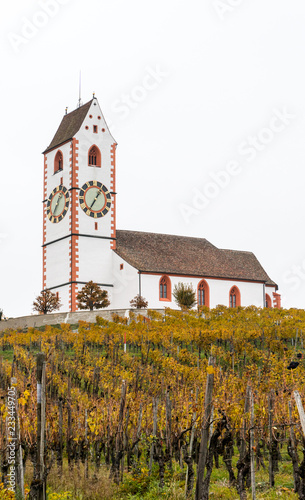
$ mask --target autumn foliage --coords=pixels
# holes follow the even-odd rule
[[[62,305],[59,297],[54,293],[53,293],[49,290],[43,290],[40,295],[36,297],[35,301],[33,303],[33,310],[43,314],[46,314],[54,311],[59,309]]]
[[[196,304],[196,293],[191,284],[187,284],[180,282],[178,284],[174,286],[173,295],[175,300],[179,307],[183,310],[188,310],[193,308]]]
[[[108,299],[108,293],[106,290],[102,290],[98,285],[91,280],[81,289],[77,296],[78,305],[79,309],[88,309],[92,310],[95,309],[99,309],[107,307],[110,305],[110,301]]]
[[[26,332],[7,331],[1,333],[2,352],[10,352],[14,347],[14,374],[17,379],[21,427],[21,442],[28,458],[35,451],[36,431],[35,426],[37,393],[35,376],[36,354],[39,349],[47,354],[47,408],[46,437],[49,455],[54,452],[59,465],[64,455],[71,466],[87,459],[96,469],[104,464],[115,481],[120,482],[123,476],[135,487],[140,476],[143,484],[149,484],[150,470],[157,470],[161,489],[176,466],[184,479],[186,465],[196,470],[199,455],[207,376],[214,373],[213,404],[213,440],[217,432],[218,444],[214,459],[228,465],[233,456],[230,473],[231,488],[235,487],[238,474],[236,454],[242,438],[249,452],[249,415],[245,410],[247,387],[251,387],[254,400],[254,417],[255,457],[258,468],[264,466],[268,472],[269,448],[277,459],[284,453],[289,458],[289,436],[293,429],[294,441],[301,457],[303,440],[299,417],[292,395],[294,390],[298,390],[304,404],[305,400],[305,363],[300,354],[304,354],[305,310],[263,309],[252,307],[231,309],[221,306],[212,310],[183,312],[166,309],[164,316],[154,311],[148,311],[149,322],[135,311],[128,326],[123,321],[115,323],[97,317],[97,324],[80,323],[77,330],[64,323],[58,328],[47,326],[43,332],[30,327]],[[3,393],[8,389],[12,366],[6,355],[0,365],[0,387]],[[271,395],[274,399],[271,435],[269,406]],[[291,360],[300,362],[295,370],[288,370]],[[6,411],[4,403],[0,410],[0,416],[5,421]],[[211,355],[215,358],[215,367],[208,366],[208,360]],[[0,448],[5,449],[5,435],[0,437]],[[192,437],[193,451],[188,454]],[[181,491],[183,496],[185,484],[182,480]],[[62,412],[62,427],[60,432],[60,412]]]
[[[138,293],[130,302],[130,306],[133,308],[140,309],[144,308],[144,309],[148,307],[148,301],[143,297],[139,294]]]

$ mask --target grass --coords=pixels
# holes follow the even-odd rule
[[[1,357],[5,360],[11,363],[12,363],[14,354],[14,351],[12,350],[4,350],[0,351],[0,357]]]
[[[73,469],[69,469],[67,461],[65,459],[62,473],[54,463],[48,478],[48,486],[52,492],[59,494],[65,492],[71,492],[73,500],[184,500],[185,475],[186,469],[182,472],[175,463],[172,475],[166,468],[165,477],[165,488],[159,489],[158,467],[154,465],[153,475],[149,476],[147,469],[143,468],[140,474],[136,476],[126,472],[124,476],[124,483],[118,486],[114,485],[109,478],[109,469],[103,464],[97,472],[93,465],[89,464],[89,478],[85,478],[85,469],[84,464],[74,465]],[[293,479],[291,462],[287,454],[283,453],[283,460],[279,464],[279,471],[275,476],[275,484],[274,488],[269,488],[269,482],[267,462],[265,469],[261,468],[256,473],[256,496],[257,500],[267,499],[272,500],[297,500],[298,496],[293,491]],[[220,457],[220,465],[219,469],[214,468],[212,473],[210,487],[210,498],[217,500],[240,500],[236,489],[229,485],[228,474]],[[29,463],[26,470],[26,483],[30,485],[32,478],[32,468]],[[251,491],[247,491],[247,500],[251,499]],[[234,457],[235,464],[238,457]]]

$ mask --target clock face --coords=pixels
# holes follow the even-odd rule
[[[95,218],[99,218],[105,216],[108,212],[110,208],[111,204],[111,196],[107,188],[101,183],[97,181],[89,181],[83,185],[80,191],[79,196],[80,205],[83,211],[89,216]]]
[[[58,223],[63,219],[67,212],[69,205],[69,196],[68,189],[61,185],[55,188],[51,193],[48,199],[47,204],[47,213],[49,220],[53,223]]]

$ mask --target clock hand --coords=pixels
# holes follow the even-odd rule
[[[99,190],[97,194],[90,207],[91,209],[92,207],[100,194],[101,194],[101,190]]]
[[[56,203],[54,210],[53,215],[55,215],[56,210],[60,200],[62,196],[62,194],[61,192]]]

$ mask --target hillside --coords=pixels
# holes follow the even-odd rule
[[[36,462],[37,386],[36,374],[37,353],[42,352],[46,354],[46,464],[50,469],[48,483],[58,499],[72,498],[78,500],[133,498],[149,499],[166,498],[195,498],[196,469],[204,450],[199,443],[207,441],[204,488],[215,499],[250,498],[251,472],[256,484],[257,498],[303,498],[304,466],[300,467],[303,451],[303,436],[294,395],[296,389],[305,402],[305,372],[304,351],[305,311],[246,308],[229,309],[222,306],[215,309],[185,314],[167,309],[164,317],[151,310],[148,320],[140,316],[127,325],[125,319],[115,315],[112,322],[98,317],[95,324],[81,322],[77,325],[66,324],[1,332],[1,347],[0,382],[2,398],[6,397],[13,375],[17,380],[20,431],[27,485],[31,483]],[[9,414],[4,398],[1,409],[1,450],[7,446],[8,438],[4,423]],[[8,466],[2,453],[2,471],[6,475]],[[207,381],[210,390],[212,404],[208,403]],[[293,492],[295,482],[299,494]]]

